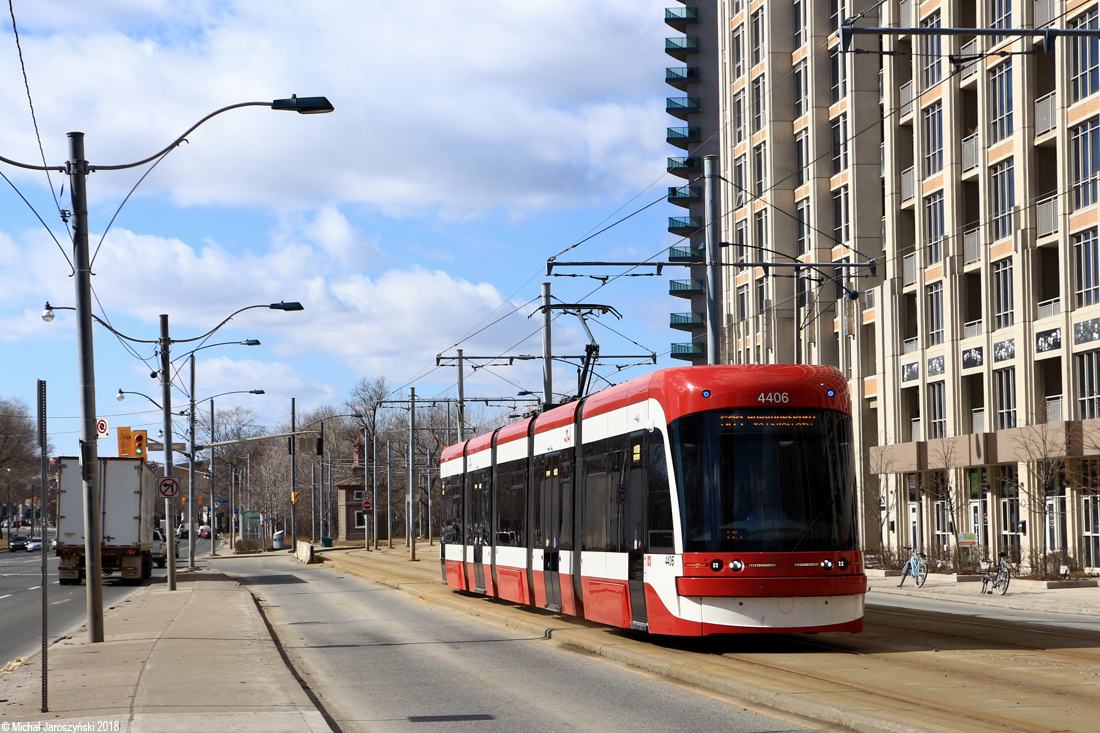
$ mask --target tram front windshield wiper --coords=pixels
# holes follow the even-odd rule
[[[801,545],[807,538],[820,521],[824,514],[825,510],[834,504],[834,499],[830,498],[819,510],[812,521],[805,530],[799,540],[791,550],[791,552],[797,551]]]

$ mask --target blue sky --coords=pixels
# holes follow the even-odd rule
[[[211,111],[238,102],[324,94],[337,108],[331,115],[303,116],[257,108],[237,109],[208,121],[157,166],[134,192],[101,244],[93,267],[97,312],[128,336],[157,339],[159,314],[168,313],[174,341],[200,336],[238,308],[282,300],[303,302],[303,313],[247,310],[218,332],[211,343],[257,337],[263,345],[210,348],[197,353],[197,399],[232,390],[265,389],[265,396],[233,395],[218,399],[218,406],[248,405],[272,428],[288,416],[292,396],[301,410],[342,402],[358,379],[384,376],[393,387],[415,386],[420,397],[453,395],[455,369],[435,370],[435,354],[539,354],[538,317],[522,305],[539,297],[546,260],[591,232],[661,197],[667,186],[665,128],[663,69],[664,3],[629,0],[523,0],[382,2],[108,0],[76,4],[63,0],[14,1],[16,23],[43,151],[39,152],[10,17],[0,24],[0,155],[28,163],[64,164],[69,130],[85,132],[87,158],[92,165],[126,164],[154,154]],[[36,379],[47,380],[51,438],[58,453],[76,453],[79,411],[75,319],[63,310],[50,325],[41,320],[42,305],[71,306],[75,301],[69,243],[44,175],[0,164],[1,170],[49,225],[60,248],[12,187],[0,180],[0,395],[35,404]],[[560,301],[608,303],[624,315],[622,322],[605,316],[592,328],[604,354],[664,353],[680,335],[667,329],[669,311],[681,310],[668,295],[665,276],[624,278],[604,286],[588,277],[550,279]],[[159,384],[149,377],[152,347],[135,347],[143,362],[98,326],[95,335],[97,413],[116,426],[159,428],[160,416],[138,397],[116,402],[118,388],[159,397]],[[561,257],[566,260],[637,260],[649,258],[676,241],[664,228],[675,207],[661,203]],[[94,172],[88,179],[92,248],[145,168]],[[467,396],[503,396],[541,388],[541,367],[533,361],[467,375]],[[582,353],[585,337],[576,324],[560,320],[553,331],[556,353]],[[561,365],[554,381],[562,391],[575,382],[575,370]],[[603,370],[612,382],[642,373],[648,366],[620,372]],[[70,208],[67,180],[54,173],[53,188],[65,185],[61,208]],[[470,338],[470,334],[517,308],[516,314]],[[100,446],[102,455],[114,454],[114,437]]]

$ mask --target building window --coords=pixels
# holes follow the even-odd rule
[[[795,0],[793,6],[794,41],[795,50],[806,43],[806,29],[805,4],[803,0]]]
[[[996,143],[1008,137],[1013,131],[1013,107],[1012,68],[1011,59],[993,69],[990,75],[990,106],[991,128],[991,142]]]
[[[761,8],[752,14],[750,21],[751,45],[752,51],[751,65],[754,66],[762,62],[764,58],[764,26],[763,9]]]
[[[1066,38],[1071,50],[1070,71],[1071,101],[1076,102],[1097,92],[1100,88],[1100,38],[1090,37]],[[1100,28],[1098,21],[1100,14],[1096,8],[1069,23],[1069,29],[1095,29]]]
[[[1082,543],[1084,550],[1084,563],[1085,567],[1094,571],[1100,567],[1100,495],[1092,494],[1083,497],[1083,524]]]
[[[834,220],[833,239],[836,244],[843,244],[849,241],[849,213],[848,190],[848,186],[843,186],[833,193],[833,206]]]
[[[739,92],[734,96],[733,105],[733,120],[735,144],[743,142],[745,138],[745,128],[746,124],[744,102],[744,92]]]
[[[794,69],[795,103],[795,118],[800,117],[808,112],[808,71],[806,62],[802,61],[797,64]]]
[[[1010,159],[991,167],[991,188],[993,216],[992,225],[993,240],[1003,239],[1011,235],[1013,230],[1013,210],[1015,206],[1014,175],[1014,162]]]
[[[747,249],[745,245],[748,243],[748,228],[747,219],[742,219],[737,222],[735,229],[735,251],[738,262],[743,262],[747,261]]]
[[[927,266],[939,263],[942,259],[942,254],[944,230],[944,195],[942,191],[933,194],[925,200],[925,217]]]
[[[951,543],[951,528],[953,524],[950,516],[949,501],[940,500],[933,503],[934,531],[933,544],[941,550],[945,551],[949,550]],[[936,480],[947,481],[945,476]]]
[[[922,55],[922,73],[923,89],[927,90],[933,87],[941,81],[942,75],[941,46],[941,37],[937,35],[927,35],[921,37]],[[941,13],[937,11],[931,14],[920,23],[921,27],[930,28],[939,28],[941,24]]]
[[[1007,429],[1016,427],[1016,399],[1015,367],[993,371],[993,377],[997,414],[997,429]]]
[[[796,179],[795,183],[796,187],[804,185],[808,179],[808,167],[810,163],[809,153],[808,136],[805,130],[798,132],[795,139],[796,149],[796,169],[795,173]]]
[[[748,310],[749,306],[749,300],[748,285],[744,285],[737,288],[737,313],[740,320],[744,320],[751,315]]]
[[[992,275],[995,330],[1013,325],[1014,321],[1014,299],[1012,277],[1012,261],[1010,257],[996,262],[992,266]]]
[[[1074,208],[1077,209],[1096,204],[1098,189],[1098,172],[1100,172],[1100,120],[1095,119],[1073,128],[1071,134],[1072,179]]]
[[[1083,420],[1100,417],[1100,351],[1091,351],[1075,355],[1076,376],[1079,412],[1078,418]]]
[[[926,297],[927,313],[928,345],[933,346],[942,344],[944,340],[943,296],[943,282],[937,282],[927,287]]]
[[[943,106],[941,102],[937,102],[926,109],[924,113],[924,147],[925,177],[931,176],[941,171],[943,167],[943,139],[942,116]]]
[[[753,160],[754,188],[753,193],[757,196],[762,196],[767,192],[768,184],[766,146],[766,142],[762,142],[753,149]]]
[[[833,176],[848,168],[848,141],[846,121],[846,115],[842,114],[832,121],[831,126],[832,158],[832,170]]]
[[[733,75],[734,79],[739,78],[745,74],[744,61],[744,56],[745,52],[744,45],[744,35],[742,27],[739,27],[734,31],[732,43],[733,67]]]
[[[808,198],[796,201],[797,241],[797,251],[799,255],[807,254],[810,250],[810,203]]]
[[[735,205],[739,207],[745,205],[749,199],[747,186],[746,167],[746,160],[744,156],[738,156],[735,161],[733,176],[734,197]]]
[[[754,224],[755,246],[762,247],[768,248],[769,244],[767,239],[768,231],[767,209],[762,209],[754,213]],[[760,261],[766,259],[761,251]]]
[[[845,0],[830,0],[830,5],[829,28],[831,32],[835,32],[839,30],[843,21],[847,18],[847,4]]]
[[[1008,29],[1012,27],[1011,0],[990,0],[990,28],[999,29]],[[994,43],[998,43],[1005,37],[997,37]]]
[[[830,98],[830,102],[834,103],[838,102],[846,96],[846,74],[845,57],[847,54],[842,53],[838,47],[830,51],[830,85],[831,91]]]
[[[1075,270],[1075,281],[1076,303],[1077,307],[1081,307],[1100,303],[1100,242],[1096,228],[1072,236]]]
[[[928,439],[946,438],[945,382],[940,382],[928,384],[928,410],[929,416]]]
[[[752,81],[752,104],[753,124],[752,128],[753,132],[760,131],[764,126],[766,110],[765,107],[765,77],[762,75]]]
[[[355,528],[365,528],[365,511],[354,511],[354,524]]]
[[[757,313],[762,314],[765,312],[766,306],[766,290],[764,278],[756,280],[757,308]]]

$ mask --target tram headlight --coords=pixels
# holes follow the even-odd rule
[[[720,559],[711,560],[710,567],[714,572],[720,572],[723,567],[723,563]]]
[[[825,570],[832,570],[834,566],[834,562],[830,559],[826,559],[821,562],[821,567]]]
[[[841,558],[837,561],[837,565],[840,570],[847,570],[849,563],[846,558]]]
[[[735,572],[739,572],[743,570],[745,566],[743,561],[736,559],[729,563],[729,569]]]

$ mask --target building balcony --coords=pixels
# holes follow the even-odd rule
[[[965,59],[970,59],[964,62],[961,71],[961,81],[964,83],[977,75],[979,68],[978,62],[980,57],[980,49],[979,40],[975,38],[963,45],[960,51],[960,56]]]
[[[963,172],[969,171],[978,167],[981,161],[982,148],[979,146],[978,133],[973,133],[962,140],[962,168]]]
[[[899,6],[899,11],[898,24],[901,29],[909,28],[914,25],[913,16],[913,0],[902,0]],[[900,38],[908,37],[909,34],[905,34]]]
[[[666,99],[666,111],[672,115],[685,120],[689,115],[697,113],[701,111],[700,98],[696,97],[671,97]]]
[[[669,217],[668,230],[672,234],[689,235],[703,228],[703,217]]]
[[[667,199],[669,203],[686,207],[693,203],[701,202],[703,199],[702,187],[698,186],[684,186],[680,187],[669,187]]]
[[[678,89],[685,90],[689,84],[693,84],[699,82],[700,78],[700,72],[698,67],[670,67],[666,69],[666,83]]]
[[[904,124],[911,121],[914,106],[913,101],[913,82],[910,80],[902,85],[899,90],[899,108],[900,116],[899,123]],[[906,120],[907,116],[910,119]]]
[[[676,297],[688,298],[701,295],[705,292],[702,279],[687,279],[681,280],[675,279],[669,281],[669,294]]]
[[[1050,23],[1058,17],[1057,6],[1055,0],[1035,0],[1033,7],[1033,27],[1038,29]]]
[[[686,360],[692,360],[705,356],[704,347],[703,343],[688,342],[690,343],[672,343],[670,355],[674,358]]]
[[[700,127],[668,127],[666,133],[666,141],[670,144],[686,149],[693,144],[701,141]]]
[[[901,198],[902,202],[911,201],[915,196],[915,172],[913,166],[903,171],[901,175]]]
[[[915,353],[920,350],[920,346],[919,337],[914,337],[903,340],[903,354]]]
[[[705,251],[702,246],[682,245],[675,245],[669,248],[668,258],[669,262],[676,263],[703,263]]]
[[[1036,202],[1036,237],[1042,237],[1054,234],[1058,231],[1058,196],[1056,194]]]
[[[968,322],[963,324],[963,339],[975,338],[982,335],[983,331],[983,321],[980,319]]]
[[[984,408],[971,409],[971,432],[977,434],[986,432],[985,427],[985,412]]]
[[[1036,100],[1035,137],[1039,137],[1055,129],[1057,122],[1056,92],[1051,92]]]
[[[699,19],[698,7],[674,7],[665,9],[665,23],[671,27],[683,32],[689,24],[697,23]]]
[[[1049,424],[1063,422],[1063,411],[1062,409],[1063,399],[1062,395],[1056,395],[1045,397],[1045,410],[1046,422]]]
[[[913,253],[905,256],[903,259],[903,286],[908,287],[916,284],[917,276],[917,254]]]
[[[670,327],[674,329],[689,331],[693,331],[701,329],[706,326],[704,313],[692,312],[686,313],[670,313]]]
[[[673,37],[671,38],[666,38],[665,49],[667,54],[681,61],[686,61],[689,55],[699,52],[699,37]]]
[[[963,237],[964,264],[969,264],[980,261],[981,257],[980,234],[980,228],[976,227],[964,232]]]
[[[1039,320],[1047,318],[1051,318],[1061,314],[1060,298],[1054,298],[1038,303],[1037,316]]]
[[[702,167],[700,157],[669,157],[667,160],[667,172],[684,177],[689,177],[689,174],[701,171]]]

